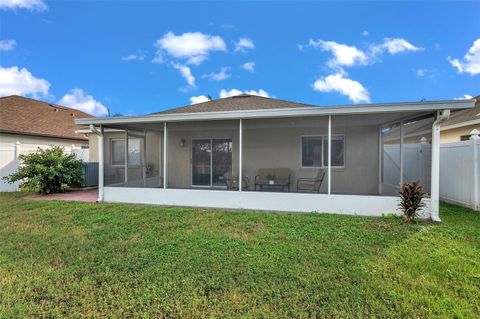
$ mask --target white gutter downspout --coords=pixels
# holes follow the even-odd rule
[[[441,222],[439,215],[439,187],[440,165],[440,128],[442,123],[448,120],[450,116],[450,110],[443,110],[437,112],[436,120],[434,122],[432,128],[432,142],[431,175],[431,193],[430,197],[431,201],[430,210],[430,215],[432,220],[437,222]]]
[[[102,202],[104,197],[104,142],[104,136],[103,132],[104,132],[103,126],[100,126],[100,130],[97,129],[94,125],[90,125],[89,127],[92,132],[98,136],[98,147],[99,157],[98,180],[98,195],[97,202]]]

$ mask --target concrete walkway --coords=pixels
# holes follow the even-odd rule
[[[27,197],[28,199],[39,200],[63,200],[68,201],[91,202],[96,202],[98,195],[98,189],[82,191],[71,191],[63,193],[52,194],[44,195],[32,195]]]

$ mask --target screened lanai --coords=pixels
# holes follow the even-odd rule
[[[438,170],[435,164],[435,136],[432,131],[442,118],[448,116],[446,109],[465,107],[465,103],[426,103],[333,107],[308,107],[201,112],[158,114],[136,117],[85,120],[85,124],[93,124],[98,132],[102,151],[100,156],[101,200],[173,205],[290,211],[324,211],[371,215],[396,212],[398,188],[402,183],[420,180],[429,194],[435,195],[433,171]]]

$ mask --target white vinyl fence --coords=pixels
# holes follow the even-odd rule
[[[20,162],[18,159],[18,155],[23,154],[27,154],[32,153],[37,151],[39,146],[30,144],[22,144],[18,142],[16,143],[0,143],[0,192],[10,192],[17,191],[19,187],[19,183],[15,183],[11,184],[4,180],[3,181],[3,177],[8,175],[14,172],[18,169]],[[66,152],[71,152],[75,154],[76,158],[81,159],[84,161],[88,161],[89,150],[80,148],[73,145],[69,147],[64,147]]]
[[[471,134],[471,139],[467,141],[443,144],[441,145],[440,154],[440,196],[441,200],[477,210],[480,210],[480,202],[479,204],[480,192],[479,188],[480,180],[480,159],[479,161],[480,146],[479,131],[473,130]]]
[[[440,199],[444,201],[448,202],[480,211],[480,140],[478,130],[471,131],[471,139],[466,141],[442,144],[440,146]],[[419,179],[426,190],[430,192],[431,172],[431,145],[426,142],[415,144],[405,144],[403,150],[404,154],[403,173],[403,183]],[[398,183],[401,169],[400,156],[400,144],[386,144],[384,147],[383,160],[384,158],[383,180],[384,186],[390,187],[395,194]]]

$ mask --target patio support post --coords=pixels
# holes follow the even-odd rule
[[[104,154],[105,150],[104,145],[104,131],[103,126],[100,126],[100,131],[98,134],[99,165],[98,166],[98,197],[97,201],[101,202],[103,201],[104,193]]]
[[[379,195],[382,195],[382,184],[383,176],[382,178],[383,170],[383,142],[382,125],[380,125],[379,128],[379,145],[378,152],[379,157],[378,168],[378,191]]]
[[[331,193],[331,115],[329,115],[328,120],[328,163],[328,195],[332,194]]]
[[[242,192],[242,165],[243,165],[242,161],[243,139],[243,132],[242,119],[239,119],[239,175],[238,173],[239,179],[239,192]]]
[[[399,181],[400,185],[403,185],[404,169],[404,122],[402,121],[400,121],[400,151],[399,149],[400,155],[400,177]]]
[[[431,180],[430,209],[431,219],[434,221],[440,222],[439,211],[439,186],[440,164],[440,129],[441,123],[449,119],[450,114],[450,110],[443,110],[437,112],[436,120],[434,122],[432,128],[432,139],[431,172]]]
[[[167,158],[168,160],[167,153],[167,133],[168,135],[167,128],[167,122],[164,122],[163,142],[163,188],[166,189],[167,187]]]
[[[125,186],[127,186],[128,180],[128,130],[125,130],[125,149],[124,158],[125,156],[124,163],[124,178]]]
[[[144,130],[143,148],[143,159],[142,157],[143,164],[142,175],[144,187],[146,187],[146,164],[147,166],[146,159],[146,152],[147,148],[146,147],[147,136],[147,132],[148,131]]]

